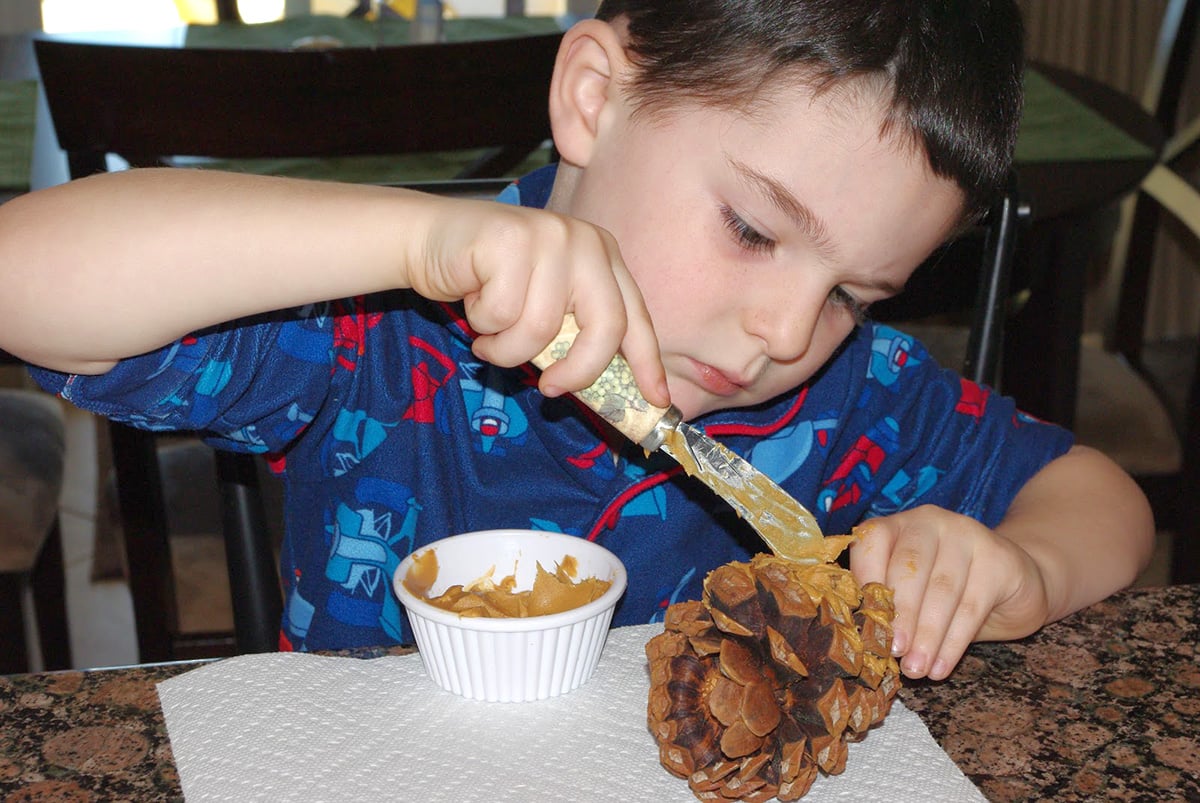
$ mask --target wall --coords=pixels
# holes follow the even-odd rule
[[[7,33],[18,33],[30,31],[40,31],[42,27],[41,20],[41,7],[40,0],[0,0],[0,34]]]

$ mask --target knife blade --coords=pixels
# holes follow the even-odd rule
[[[766,475],[731,450],[682,420],[681,412],[673,406],[662,408],[648,403],[638,389],[629,365],[618,353],[601,376],[589,387],[573,394],[623,434],[649,451],[661,450],[681,465],[688,474],[700,480],[732,506],[752,527],[776,555],[803,563],[818,563],[828,560],[824,538],[814,515]],[[580,330],[573,316],[569,314],[555,339],[530,362],[543,370],[565,356]]]

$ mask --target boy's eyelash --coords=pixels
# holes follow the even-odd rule
[[[727,205],[722,205],[720,211],[725,226],[734,236],[741,246],[751,251],[770,251],[775,245],[774,240],[760,233],[745,221]]]
[[[866,321],[868,305],[864,304],[839,285],[830,291],[830,301],[835,305],[847,309],[851,314],[856,325],[861,325]]]
[[[723,204],[720,209],[724,225],[734,236],[743,247],[752,251],[770,251],[775,245],[774,240],[762,234],[747,223],[729,206]],[[849,311],[857,325],[864,323],[867,317],[867,306],[860,301],[842,287],[837,285],[830,293],[830,302]]]

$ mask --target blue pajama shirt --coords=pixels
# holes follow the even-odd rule
[[[481,362],[470,352],[470,333],[459,306],[424,301],[409,291],[315,304],[241,320],[192,335],[93,377],[33,370],[41,385],[87,410],[151,430],[204,430],[213,446],[265,455],[286,484],[286,522],[281,564],[286,603],[281,632],[282,649],[311,650],[412,642],[411,630],[391,590],[391,575],[405,554],[454,533],[497,528],[527,528],[560,531],[596,541],[619,555],[628,570],[629,587],[614,616],[615,626],[659,621],[671,602],[699,598],[704,575],[717,566],[764,549],[754,533],[718,498],[661,454],[646,456],[569,398],[548,400],[537,391],[534,368],[502,369]],[[693,422],[765,471],[815,513],[825,532],[843,533],[865,519],[932,502],[995,526],[1027,479],[1071,446],[1070,433],[1022,414],[1011,401],[937,366],[919,343],[889,326],[868,322],[856,329],[830,363],[807,384],[758,407],[713,413]],[[553,168],[544,168],[505,190],[498,200],[543,207],[553,180]]]

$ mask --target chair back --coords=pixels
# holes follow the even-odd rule
[[[1004,192],[993,205],[984,221],[935,252],[915,271],[902,294],[871,307],[871,316],[879,320],[898,323],[903,330],[905,323],[940,316],[963,319],[966,327],[953,329],[954,350],[962,362],[956,367],[967,379],[999,388],[1006,319],[1009,311],[1010,288],[1018,238],[1031,219],[1031,207],[1024,201],[1014,172],[1009,178]],[[911,326],[918,335],[931,331],[927,326]]]
[[[494,148],[486,158],[464,170],[458,177],[501,176],[550,138],[547,99],[560,33],[498,39],[392,47],[309,50],[212,49],[104,45],[43,39],[34,42],[38,65],[60,146],[67,152],[72,178],[104,170],[106,154],[118,154],[135,166],[157,166],[173,155],[224,158],[341,157]]]
[[[216,15],[219,22],[234,22],[238,23],[242,22],[240,11],[238,4],[238,0],[215,0]]]
[[[66,456],[66,430],[61,406],[56,399],[39,391],[0,387],[0,642],[5,648],[0,658],[0,674],[34,671],[27,637],[35,633],[41,657],[41,670],[64,670],[72,667],[61,526],[59,511]],[[16,357],[0,349],[0,366],[24,366]],[[31,632],[26,620],[31,618],[36,629]]]
[[[1163,220],[1159,205],[1143,193],[1138,196],[1131,215],[1127,216],[1113,249],[1113,265],[1108,302],[1107,346],[1136,364],[1140,359],[1150,295],[1150,281],[1155,259],[1159,228]],[[1159,160],[1167,168],[1192,149],[1200,137],[1200,116],[1189,125],[1181,125],[1178,118],[1200,27],[1200,0],[1170,0],[1165,10],[1152,63],[1142,97],[1142,105],[1154,115],[1168,139]]]
[[[480,148],[484,154],[459,172],[462,178],[503,176],[551,137],[546,99],[561,34],[446,44],[316,50],[236,50],[111,46],[44,39],[34,42],[39,68],[59,143],[66,150],[72,179],[104,171],[111,153],[136,166],[172,164],[172,157],[253,158],[379,156]],[[254,458],[218,451],[216,455],[235,633],[180,633],[162,479],[154,434],[112,422],[109,428],[141,661],[157,661],[277,649],[282,606],[277,565],[265,523]]]
[[[1114,247],[1108,287],[1105,351],[1148,390],[1168,419],[1180,446],[1178,468],[1132,471],[1149,498],[1158,528],[1172,532],[1171,580],[1180,583],[1200,583],[1200,345],[1196,337],[1151,344],[1145,339],[1156,256],[1167,226],[1188,245],[1183,250],[1193,269],[1200,268],[1194,257],[1200,244],[1200,192],[1174,168],[1192,165],[1200,135],[1200,115],[1190,121],[1180,121],[1180,113],[1200,32],[1200,0],[1168,0],[1142,101],[1162,127],[1167,139],[1157,165],[1140,185]]]

